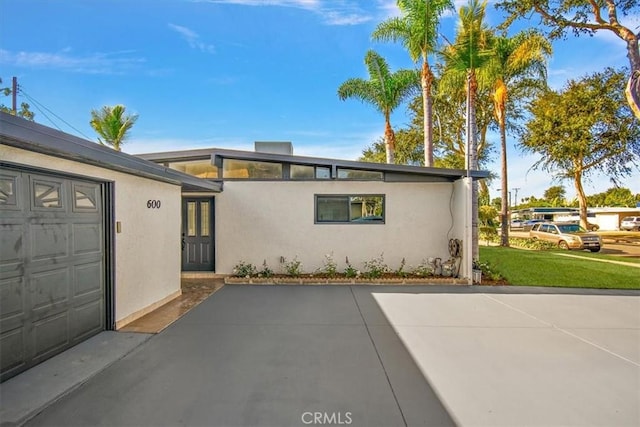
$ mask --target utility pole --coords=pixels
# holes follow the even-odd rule
[[[519,186],[518,188],[513,188],[511,189],[515,192],[514,199],[514,206],[517,206],[518,204],[518,199],[517,194],[518,196],[518,190],[520,190]]]
[[[18,114],[17,113],[17,92],[18,86],[17,81],[17,77],[14,76],[12,79],[12,110],[14,115]]]

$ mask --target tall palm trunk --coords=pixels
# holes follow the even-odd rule
[[[391,126],[390,121],[390,114],[385,112],[385,133],[384,131],[385,139],[386,159],[388,164],[392,164],[395,163],[395,134]]]
[[[434,77],[425,56],[423,63],[421,73],[421,81],[423,100],[424,137],[424,155],[425,159],[424,164],[425,167],[433,167],[433,110],[431,93]]]
[[[506,141],[506,111],[507,89],[505,84],[501,78],[497,80],[494,95],[495,114],[499,125],[501,146],[501,236],[501,246],[508,247],[509,243],[508,190],[507,146]]]
[[[465,166],[467,170],[478,170],[477,138],[477,128],[475,110],[475,101],[477,89],[477,82],[474,69],[470,69],[467,73],[467,124],[466,128],[467,132],[467,152]],[[479,259],[478,230],[478,182],[475,180],[472,181],[472,253],[473,259]]]

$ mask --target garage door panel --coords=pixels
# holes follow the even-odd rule
[[[33,323],[33,329],[31,334],[33,338],[34,358],[37,362],[46,358],[66,347],[70,344],[69,335],[69,311],[66,310],[61,312],[41,319]]]
[[[65,257],[69,255],[68,241],[69,229],[69,225],[60,223],[44,223],[40,224],[30,224],[31,244],[31,257],[34,261],[43,260],[48,260],[55,257]]]
[[[0,321],[2,321],[4,326],[8,320],[17,318],[17,320],[21,325],[25,310],[24,280],[23,277],[18,277],[14,278],[0,280]]]
[[[75,342],[84,340],[88,336],[92,335],[100,331],[104,328],[103,315],[104,304],[99,299],[81,306],[77,306],[72,310],[71,325],[73,325],[73,339]]]
[[[33,273],[29,280],[29,288],[31,296],[31,302],[34,313],[37,314],[50,310],[54,310],[69,300],[70,275],[68,266],[55,269]]]
[[[5,223],[0,225],[0,265],[5,266],[13,264],[21,263],[24,258],[24,252],[23,237],[25,229],[24,224],[15,224]]]
[[[0,369],[3,373],[21,370],[25,365],[26,354],[25,350],[24,333],[22,327],[7,330],[0,335]]]
[[[20,173],[11,171],[3,171],[0,174],[0,210],[10,211],[11,210],[22,210],[22,199],[20,189],[21,186]]]
[[[103,272],[102,262],[93,262],[77,266],[74,267],[74,289],[73,296],[74,298],[93,294],[101,294],[103,290],[102,277],[102,270]]]
[[[73,206],[72,208],[74,212],[86,213],[89,212],[98,212],[100,206],[99,189],[98,185],[76,182],[72,182]]]
[[[64,211],[65,209],[64,196],[63,190],[64,184],[64,180],[50,177],[41,177],[32,175],[30,178],[30,186],[31,190],[30,194],[31,210],[34,212],[49,212]]]
[[[102,252],[101,224],[95,223],[91,224],[72,224],[73,246],[73,255],[88,254],[98,254]]]

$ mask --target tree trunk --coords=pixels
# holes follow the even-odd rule
[[[623,33],[621,37],[624,39],[627,45],[627,55],[630,62],[631,72],[640,71],[640,56],[639,43],[638,36],[631,31]]]
[[[477,83],[474,70],[472,69],[468,71],[467,80],[467,142],[466,168],[469,170],[478,170],[477,138],[477,129],[475,113],[475,102],[477,87]],[[472,179],[472,255],[473,259],[479,259],[479,245],[478,239],[479,235],[478,224],[478,213],[479,209],[478,202],[478,182]]]
[[[509,245],[509,212],[507,200],[508,200],[508,179],[507,156],[506,133],[506,127],[503,121],[500,125],[501,151],[501,174],[502,178],[501,187],[501,246],[508,247]]]
[[[509,215],[508,192],[508,179],[507,156],[506,131],[506,111],[507,89],[501,78],[497,80],[494,95],[495,113],[500,129],[501,151],[501,241],[501,246],[509,247]]]
[[[385,139],[386,159],[387,163],[391,164],[395,163],[395,135],[390,123],[390,119],[389,114],[385,114]]]
[[[580,224],[583,228],[588,230],[587,213],[587,201],[582,184],[581,180],[582,176],[582,172],[578,169],[574,174],[574,182],[577,194],[579,204],[579,208]]]
[[[433,112],[431,92],[434,77],[426,58],[424,57],[421,74],[421,80],[423,100],[424,132],[424,167],[433,167],[433,135],[432,131],[433,127]]]

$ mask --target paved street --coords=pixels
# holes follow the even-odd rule
[[[428,286],[226,286],[160,333],[143,342],[139,347],[31,420],[27,425],[190,425],[276,426],[321,424],[398,426],[409,425],[640,425],[640,293],[632,291],[592,291],[506,287]]]

